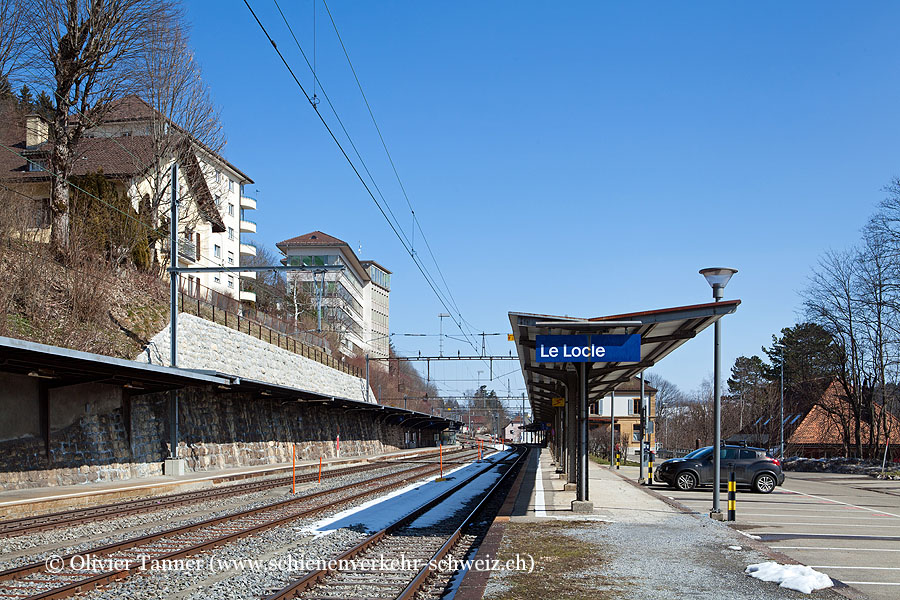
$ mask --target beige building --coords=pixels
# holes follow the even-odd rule
[[[179,222],[179,262],[180,266],[223,267],[228,272],[199,274],[184,278],[183,287],[192,292],[207,288],[242,300],[255,301],[255,294],[241,291],[241,278],[255,278],[255,272],[240,272],[241,259],[256,255],[256,247],[241,242],[241,234],[256,233],[256,224],[245,215],[255,209],[256,201],[243,187],[253,182],[249,177],[221,156],[182,136],[176,146],[173,135],[165,139],[173,148],[167,151],[153,127],[168,131],[169,123],[137,96],[129,96],[116,102],[101,123],[86,129],[75,151],[77,157],[70,175],[77,176],[99,172],[112,181],[119,192],[127,195],[136,211],[152,200],[159,209],[158,222],[163,224],[169,210],[171,165],[178,156],[179,170],[178,186],[181,199]],[[0,153],[0,182],[33,200],[31,228],[37,239],[49,240],[50,217],[49,198],[53,174],[48,171],[50,151],[48,124],[40,115],[30,114],[20,123],[7,124],[2,130],[3,144],[18,150],[18,154],[7,152]],[[155,247],[162,263],[168,264],[168,240],[162,240]]]
[[[299,272],[292,275],[294,285],[300,285],[313,299],[324,276],[323,307],[327,321],[341,330],[341,351],[352,356],[368,354],[373,358],[387,358],[389,354],[389,301],[391,272],[373,260],[360,260],[346,242],[319,231],[315,231],[283,241],[275,245],[284,255],[283,262],[288,265],[322,266],[331,265],[344,265],[343,271],[317,275],[313,272]]]
[[[605,427],[607,433],[610,421],[610,406],[612,403],[614,414],[615,440],[626,440],[628,456],[639,455],[641,438],[640,423],[640,409],[641,405],[640,378],[635,377],[617,387],[614,403],[611,394],[591,404],[589,412],[590,428]],[[645,396],[649,409],[649,421],[654,424],[656,416],[656,389],[645,381],[644,388]],[[650,443],[650,447],[655,448],[656,432],[648,434],[647,439]]]

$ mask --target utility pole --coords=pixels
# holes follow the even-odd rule
[[[178,171],[177,162],[173,162],[171,169],[170,245],[169,254],[170,266],[174,268],[178,266]],[[170,367],[177,368],[177,321],[178,311],[177,300],[179,274],[173,270],[170,274]],[[177,391],[173,389],[170,393],[169,413],[170,421],[170,459],[177,459],[178,429],[178,423],[177,419],[178,403]]]

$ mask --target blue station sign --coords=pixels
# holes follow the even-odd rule
[[[536,335],[536,362],[552,363],[565,362],[640,362],[641,339],[639,334],[598,334],[594,335]]]

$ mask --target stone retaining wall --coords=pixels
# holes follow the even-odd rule
[[[211,388],[189,388],[179,392],[179,457],[187,459],[188,470],[199,471],[239,466],[264,465],[291,461],[292,447],[296,448],[297,461],[335,456],[335,438],[340,432],[341,456],[360,456],[396,450],[403,446],[404,430],[399,426],[380,423],[364,412],[349,412],[325,406],[251,398],[241,394],[222,394]],[[161,474],[162,462],[168,453],[168,393],[134,396],[125,400],[123,406],[101,414],[87,414],[67,426],[51,432],[49,460],[41,438],[32,436],[0,442],[0,487],[12,489],[117,480]]]
[[[186,313],[180,313],[178,317],[178,347],[177,366],[185,368],[208,369],[228,374],[306,390],[324,395],[360,401],[367,401],[365,379],[353,376],[230,328]],[[168,326],[151,340],[146,352],[138,356],[135,360],[168,366],[170,353],[170,337]],[[375,396],[370,390],[367,400],[374,402]]]

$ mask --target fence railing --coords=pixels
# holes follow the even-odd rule
[[[345,364],[320,347],[306,343],[300,339],[301,333],[293,331],[296,327],[291,323],[255,310],[243,309],[239,301],[231,297],[200,285],[197,281],[181,278],[180,283],[179,299],[181,311],[221,324],[276,346],[306,357],[356,377],[362,377],[361,370],[357,367]]]

